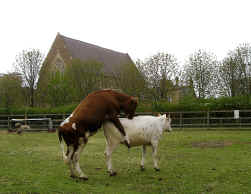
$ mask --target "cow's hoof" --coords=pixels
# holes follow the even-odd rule
[[[80,180],[87,181],[88,179],[88,177],[79,177]]]
[[[78,177],[74,175],[70,175],[70,177],[74,179]]]
[[[141,171],[145,171],[145,167],[141,165],[140,168]]]
[[[161,170],[158,168],[154,168],[156,172],[159,172]]]
[[[124,143],[128,148],[129,149],[131,147],[129,143],[125,140]]]
[[[117,174],[117,172],[110,172],[110,174],[109,172],[110,176],[116,176]]]

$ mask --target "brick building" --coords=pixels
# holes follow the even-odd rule
[[[122,68],[122,66],[130,64],[134,64],[132,60],[128,54],[115,51],[108,49],[95,45],[78,40],[67,37],[62,35],[58,33],[46,57],[41,69],[40,73],[39,84],[42,82],[46,82],[47,77],[50,73],[55,71],[64,72],[66,67],[72,64],[73,60],[77,59],[83,61],[83,62],[88,61],[92,61],[97,62],[103,64],[103,68],[102,70],[105,76],[115,76],[117,71]]]

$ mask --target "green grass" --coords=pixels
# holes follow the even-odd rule
[[[142,173],[139,168],[141,156],[141,147],[132,148],[129,152],[125,146],[120,145],[113,155],[113,165],[119,174],[114,177],[109,177],[106,168],[104,155],[105,141],[102,131],[91,138],[81,156],[80,163],[82,169],[89,177],[89,181],[80,181],[69,178],[69,170],[62,160],[60,149],[56,133],[24,133],[20,136],[13,133],[9,134],[4,132],[0,132],[0,193],[120,193],[189,193],[193,194],[202,193],[215,193],[219,194],[228,193],[251,193],[251,131],[189,131],[170,132],[169,134],[164,134],[160,142],[159,151],[160,162],[159,160],[160,172],[154,172],[150,148],[147,149],[147,154],[145,166],[146,170]]]

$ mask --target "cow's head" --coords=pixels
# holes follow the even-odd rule
[[[124,104],[123,102],[122,108],[125,113],[126,114],[127,114],[129,119],[132,119],[135,113],[136,107],[137,109],[138,102],[138,98],[136,97],[130,97],[129,100],[127,100]]]

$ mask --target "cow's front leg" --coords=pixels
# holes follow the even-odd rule
[[[129,149],[130,147],[130,143],[128,135],[126,134],[124,128],[121,123],[117,117],[113,117],[115,118],[111,118],[110,121],[113,122],[113,123],[123,136],[124,138],[124,142]]]
[[[79,176],[79,178],[84,180],[88,180],[87,174],[86,176],[81,169],[79,164],[80,154],[82,153],[83,149],[85,146],[87,142],[87,141],[83,139],[85,138],[79,138],[79,145],[74,155],[74,158],[73,158],[75,170],[78,172]]]
[[[74,147],[73,145],[69,145],[68,148],[69,153],[67,155],[67,160],[66,158],[65,163],[69,165],[70,171],[70,177],[75,178],[76,176],[74,172],[73,166],[74,162],[73,161],[74,151]]]

